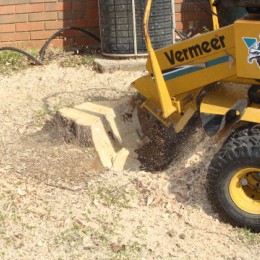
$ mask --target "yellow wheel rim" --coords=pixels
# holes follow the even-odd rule
[[[260,215],[260,168],[246,168],[237,172],[232,178],[229,185],[229,189],[230,195],[233,201],[236,205],[238,207],[242,210],[248,213],[253,214]]]

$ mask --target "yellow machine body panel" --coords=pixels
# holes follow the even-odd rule
[[[156,51],[156,56],[159,64],[162,71],[167,71],[179,66],[193,64],[197,64],[204,60],[211,60],[206,58],[220,53],[224,53],[228,55],[231,49],[235,48],[234,37],[234,27],[235,26],[231,25],[220,29],[196,36],[187,40],[179,42],[173,45],[157,50]],[[147,71],[152,74],[151,61],[148,57],[147,64]]]
[[[242,121],[257,123],[260,123],[260,104],[252,104],[251,106],[246,108],[243,114],[240,119]]]
[[[202,100],[200,104],[200,114],[202,121],[203,126],[206,132],[210,135],[216,134],[226,127],[230,122],[234,123],[240,121],[256,123],[260,123],[260,104],[252,103],[250,104],[248,97],[248,92],[249,86],[245,85],[229,84],[224,84],[215,87],[208,92]],[[229,122],[230,115],[232,115],[232,120]],[[219,119],[218,123],[213,119]]]
[[[201,103],[200,109],[200,113],[209,114],[221,115],[225,115],[235,103],[239,100],[243,100],[248,101],[247,93],[249,88],[243,85],[237,85],[231,84],[233,85],[225,85],[216,87],[207,93],[207,94],[203,99]]]
[[[235,26],[235,38],[237,66],[237,77],[256,79],[260,79],[260,21],[255,21],[243,19],[237,21],[234,26]]]

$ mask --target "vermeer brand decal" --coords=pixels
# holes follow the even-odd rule
[[[260,42],[258,42],[256,38],[251,38],[243,37],[243,39],[248,49],[249,56],[248,57],[248,63],[252,64],[255,61],[257,64],[259,68],[260,66]]]
[[[196,57],[202,56],[206,53],[210,53],[214,50],[218,50],[226,47],[225,42],[225,36],[220,36],[218,37],[213,38],[209,41],[204,41],[200,44],[196,44],[184,49],[175,51],[176,50],[171,50],[168,52],[164,52],[165,56],[172,66],[173,65],[177,62],[182,62],[187,61]]]

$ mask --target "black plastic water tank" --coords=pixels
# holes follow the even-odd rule
[[[115,56],[135,56],[146,53],[146,49],[143,32],[143,18],[146,0],[99,0],[100,24],[102,46],[102,52],[104,55]],[[164,47],[173,43],[173,35],[172,6],[173,0],[154,0],[152,6],[149,27],[150,36],[154,47],[156,49]]]

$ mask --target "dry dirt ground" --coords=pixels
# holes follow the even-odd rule
[[[87,100],[108,100],[121,98],[132,94],[129,84],[144,72],[120,72],[100,74],[89,68],[61,68],[55,63],[42,67],[35,67],[10,76],[0,76],[0,206],[0,259],[7,259],[224,259],[260,259],[259,236],[242,229],[236,229],[220,220],[218,214],[214,213],[206,197],[205,186],[206,167],[217,148],[215,141],[208,138],[197,124],[190,126],[187,136],[173,152],[177,155],[167,170],[155,173],[140,171],[115,172],[108,169],[96,169],[92,162],[95,155],[92,149],[81,149],[63,142],[52,127],[47,123],[59,108],[81,103]]]

